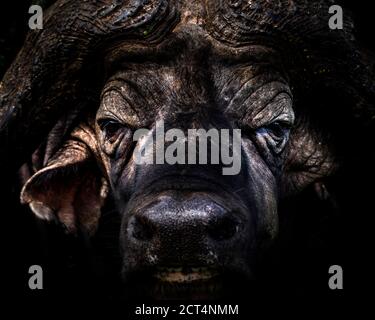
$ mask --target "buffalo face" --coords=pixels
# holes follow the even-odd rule
[[[272,61],[268,60],[261,65],[251,62],[249,55],[245,61],[232,60],[227,66],[221,63],[219,54],[231,56],[230,48],[215,46],[212,41],[203,36],[197,40],[200,28],[188,26],[177,31],[158,46],[158,53],[167,57],[159,62],[147,61],[149,47],[139,58],[144,62],[126,62],[121,71],[115,73],[107,82],[103,91],[101,105],[96,115],[96,134],[109,183],[122,218],[120,240],[123,259],[123,274],[126,279],[132,279],[134,273],[146,272],[162,282],[189,284],[209,280],[215,276],[230,273],[241,274],[249,278],[261,245],[266,246],[268,241],[275,237],[278,228],[277,201],[283,165],[284,152],[294,120],[291,92],[285,77],[272,69]],[[151,161],[142,165],[137,164],[135,153],[145,145],[157,139],[161,122],[165,129],[179,129],[186,134],[191,128],[207,130],[242,130],[240,154],[233,154],[241,162],[236,173],[223,176],[225,166],[220,160],[215,164],[189,164],[187,152],[184,147],[185,163],[180,162],[173,165],[156,163],[157,141],[147,156]],[[139,128],[149,129],[138,142],[133,142],[134,132]],[[243,55],[247,56],[249,48],[243,48]],[[223,142],[219,140],[220,150],[225,148]],[[207,156],[211,159],[213,144]],[[231,142],[231,152],[235,152]]]
[[[335,63],[345,60],[353,46],[350,33],[322,33],[324,19],[319,18],[321,12],[328,13],[326,1],[317,1],[322,5],[309,7],[304,1],[297,9],[292,1],[286,7],[260,0],[250,4],[245,1],[161,1],[139,2],[98,6],[84,2],[75,5],[53,6],[40,37],[30,38],[0,87],[4,103],[2,114],[7,122],[6,141],[10,142],[29,133],[33,143],[14,148],[15,157],[26,161],[29,152],[36,149],[44,134],[50,132],[43,146],[34,152],[31,178],[25,179],[21,197],[40,218],[61,221],[68,232],[95,234],[104,204],[110,197],[121,217],[120,244],[123,279],[129,288],[134,283],[157,295],[162,291],[168,297],[183,296],[206,297],[207,288],[226,286],[233,279],[253,279],[263,254],[279,231],[278,205],[280,201],[314,183],[324,189],[320,181],[333,173],[337,166],[329,132],[332,113],[327,112],[327,122],[317,124],[326,102],[318,98],[325,79],[335,79],[336,88],[350,88],[359,105],[366,105],[353,78],[341,77],[335,73]],[[208,164],[199,163],[201,149],[184,146],[190,130],[216,133],[229,132],[229,143],[211,136],[206,145]],[[358,54],[358,61],[348,65],[349,76],[367,68]],[[331,42],[343,47],[341,60],[330,56]],[[169,153],[175,162],[158,161],[159,154],[165,155],[173,144],[179,154]],[[29,53],[28,47],[35,51],[34,65],[21,65]],[[165,134],[170,130],[179,133],[172,137],[163,136],[162,147],[157,137],[162,125]],[[55,65],[51,87],[47,66]],[[240,147],[236,148],[235,130],[240,130]],[[75,21],[66,21],[73,12],[78,12]],[[61,110],[71,105],[77,107],[62,114]],[[90,80],[90,66],[98,78]],[[223,152],[234,161],[230,164],[223,158]],[[57,15],[60,6],[67,11]],[[17,76],[18,70],[24,70],[24,76]],[[188,161],[193,152],[196,161]],[[14,87],[19,88],[20,94],[14,94]],[[145,163],[138,163],[140,153]],[[49,56],[60,60],[51,63]],[[59,26],[69,29],[62,33]],[[87,24],[87,16],[93,17]]]

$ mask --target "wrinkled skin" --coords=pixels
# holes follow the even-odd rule
[[[101,56],[104,72],[100,98],[83,112],[72,112],[57,124],[50,133],[45,149],[34,153],[34,175],[26,180],[21,195],[22,203],[28,203],[36,215],[47,220],[59,219],[72,234],[80,229],[92,235],[97,227],[102,207],[110,193],[121,216],[120,242],[123,280],[128,283],[139,277],[151,276],[154,290],[167,283],[164,293],[168,298],[168,286],[184,282],[178,294],[194,297],[207,297],[202,282],[217,281],[215,275],[253,280],[258,260],[278,233],[278,202],[315,183],[319,194],[325,197],[323,180],[334,172],[339,164],[336,160],[330,137],[323,128],[315,127],[316,123],[304,106],[295,102],[310,84],[298,82],[301,74],[289,60],[288,40],[303,37],[303,28],[295,32],[300,21],[295,16],[301,15],[307,3],[270,4],[265,1],[256,1],[252,4],[228,1],[179,1],[175,3],[164,1],[151,1],[147,6],[132,0],[128,15],[119,16],[121,4],[111,9],[105,5],[97,11],[98,27],[105,25],[108,30],[92,30],[94,40],[85,40],[88,48],[103,45],[97,38],[111,39],[120,27],[129,32],[129,39],[114,41]],[[187,130],[193,128],[242,129],[241,172],[234,176],[222,176],[222,165],[137,165],[134,160],[134,149],[143,142],[133,142],[133,132],[139,128],[150,128],[153,135],[158,120],[163,120],[167,127]],[[39,128],[32,139],[50,129],[48,118],[59,119],[58,103],[36,118]],[[68,83],[63,75],[53,85],[65,92],[71,92],[77,106],[83,98],[73,91],[81,86]],[[309,22],[311,42],[318,40],[321,20],[314,15],[302,17]],[[3,114],[12,129],[28,112],[18,113],[10,108]],[[48,96],[34,103],[26,94],[15,105],[30,102],[30,115],[44,102],[52,103]],[[327,13],[327,3],[318,2],[311,10]],[[70,68],[72,78],[80,72],[79,58]],[[11,69],[3,83],[9,88],[14,80]],[[95,11],[83,5],[82,11],[78,8],[77,15]],[[22,127],[27,133],[32,128],[26,122]],[[54,18],[51,13],[47,20],[54,26]],[[15,151],[21,157],[27,147]],[[26,90],[30,90],[29,82],[21,84]],[[345,34],[337,37],[336,42],[340,43]],[[7,139],[13,139],[11,129]],[[147,38],[139,40],[139,33]],[[314,60],[314,51],[308,59]],[[6,106],[11,105],[9,95]]]

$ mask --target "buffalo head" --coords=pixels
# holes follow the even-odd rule
[[[357,74],[366,72],[364,59],[351,36],[352,27],[349,21],[343,32],[328,31],[328,1],[166,1],[134,1],[89,2],[58,1],[49,9],[43,30],[30,33],[24,47],[1,84],[2,107],[1,113],[6,129],[1,137],[18,162],[8,166],[18,167],[33,152],[33,172],[22,188],[21,199],[40,218],[60,221],[70,233],[81,231],[94,236],[104,203],[110,198],[121,218],[119,233],[123,280],[129,284],[136,279],[144,280],[147,289],[163,287],[166,294],[202,296],[211,285],[216,286],[221,278],[252,279],[256,274],[257,264],[266,248],[277,235],[279,227],[278,203],[314,183],[322,195],[325,178],[331,175],[339,165],[338,152],[333,146],[341,132],[329,132],[334,112],[323,110],[338,107],[350,90],[350,108],[366,105],[366,97],[360,92],[371,89],[358,86]],[[191,129],[214,133],[230,130],[229,144],[211,137],[206,157],[212,158],[215,145],[222,152],[224,148],[239,162],[238,171],[224,176],[223,169],[229,166],[219,157],[207,164],[188,162],[188,150],[180,144]],[[173,143],[180,155],[169,154],[176,162],[158,162],[157,153],[163,148],[162,155]],[[168,138],[163,135],[163,147],[154,145],[162,122],[165,131],[173,129],[180,133]],[[137,163],[137,153],[151,141],[152,148],[145,150],[151,162]],[[234,130],[241,130],[240,149],[234,147]],[[329,91],[333,93],[328,100],[318,97]],[[347,108],[341,111],[350,117],[354,110]],[[49,131],[48,138],[37,148]],[[346,64],[345,76],[342,67]]]

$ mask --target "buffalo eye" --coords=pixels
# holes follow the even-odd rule
[[[281,121],[275,121],[264,126],[257,129],[256,132],[257,136],[265,140],[270,149],[275,153],[278,154],[282,152],[289,138],[291,128],[291,124]]]
[[[290,126],[280,121],[276,121],[264,127],[275,140],[282,140],[288,134],[290,127]]]
[[[123,126],[121,123],[115,120],[111,119],[104,119],[99,121],[98,120],[98,124],[105,137],[106,140],[113,141],[117,138]]]

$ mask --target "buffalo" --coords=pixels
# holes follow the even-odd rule
[[[168,298],[184,297],[193,298],[221,297],[227,295],[234,283],[249,288],[262,271],[281,236],[291,232],[292,212],[319,203],[334,211],[338,205],[334,195],[340,183],[335,180],[350,163],[348,153],[361,137],[367,142],[374,114],[373,58],[354,38],[354,26],[350,17],[345,15],[343,30],[329,30],[331,1],[283,0],[272,1],[190,0],[71,1],[57,0],[44,12],[44,29],[30,31],[20,52],[0,83],[0,147],[10,157],[1,160],[12,174],[18,172],[20,201],[40,219],[58,222],[67,234],[79,234],[90,241],[99,235],[106,208],[120,220],[111,231],[119,242],[120,272],[125,288],[137,288],[140,295]],[[241,148],[237,153],[230,138],[227,147],[240,162],[240,168],[235,174],[223,175],[226,165],[220,157],[215,163],[137,163],[135,155],[149,137],[155,137],[160,121],[165,128],[185,133],[192,129],[241,131]],[[140,129],[148,129],[142,137],[135,139],[134,134]],[[148,151],[150,157],[155,158],[158,147]],[[215,144],[211,141],[211,147],[207,149],[209,159]],[[166,148],[176,140],[166,141]],[[216,141],[221,150],[224,142]]]

